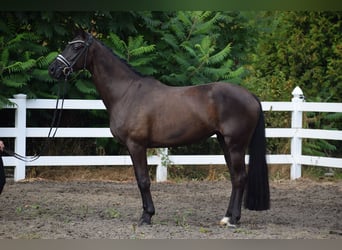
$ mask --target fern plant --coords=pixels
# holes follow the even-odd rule
[[[0,39],[0,77],[1,81],[0,90],[0,107],[8,103],[8,98],[12,98],[12,94],[24,93],[31,97],[35,97],[40,94],[45,94],[50,92],[46,84],[37,85],[36,83],[50,83],[54,81],[49,76],[46,69],[49,63],[56,57],[57,53],[53,52],[48,53],[48,49],[44,45],[40,45],[39,37],[32,32],[27,31],[19,34],[1,34]],[[34,88],[39,85],[38,89]]]
[[[203,11],[179,11],[166,23],[162,26],[163,30],[162,39],[163,43],[158,45],[158,54],[162,61],[161,79],[171,85],[193,85],[207,82],[228,80],[238,82],[240,77],[244,71],[242,67],[233,70],[233,60],[230,58],[231,44],[228,40],[224,46],[218,41],[221,37],[222,27],[220,24],[220,20],[224,19],[224,15],[219,12]],[[171,71],[169,65],[173,65]]]
[[[106,45],[113,49],[114,53],[118,55],[121,58],[125,60],[135,69],[143,74],[149,75],[153,75],[156,71],[152,66],[150,62],[155,59],[155,44],[149,44],[145,41],[143,36],[139,35],[134,37],[133,36],[129,36],[126,41],[122,40],[117,34],[111,32],[105,40]]]

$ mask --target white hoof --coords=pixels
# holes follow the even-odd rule
[[[226,226],[229,222],[229,217],[223,217],[220,222],[221,227],[222,226]]]
[[[230,224],[229,220],[231,219],[228,217],[223,217],[220,222],[220,225],[223,226],[228,226],[230,228],[236,228],[236,225],[232,224]]]

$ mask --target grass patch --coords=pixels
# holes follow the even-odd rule
[[[105,211],[105,217],[111,219],[119,218],[121,215],[119,211],[117,209],[113,208],[107,208]]]

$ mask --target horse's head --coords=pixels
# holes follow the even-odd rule
[[[93,41],[93,37],[88,33],[84,31],[78,31],[75,37],[72,41],[68,42],[68,44],[61,54],[59,54],[55,60],[51,63],[48,69],[50,76],[51,76],[57,79],[67,78],[73,71],[77,71],[81,69],[86,67],[87,59],[87,55],[88,49],[91,45]]]

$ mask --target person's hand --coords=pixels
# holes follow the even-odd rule
[[[3,150],[5,147],[4,143],[2,143],[4,142],[0,140],[0,151],[4,151]]]

